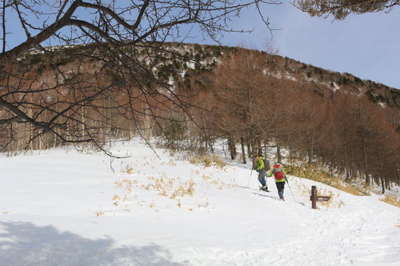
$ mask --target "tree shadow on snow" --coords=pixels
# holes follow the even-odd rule
[[[68,232],[61,232],[51,226],[40,227],[31,223],[21,222],[0,222],[0,265],[15,266],[98,266],[146,265],[153,266],[182,266],[183,264],[171,261],[171,256],[168,251],[156,245],[149,245],[140,247],[128,246],[113,248],[113,240],[109,238],[95,240],[84,238],[78,235]]]

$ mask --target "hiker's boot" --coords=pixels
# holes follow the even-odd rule
[[[278,192],[279,198],[282,200],[284,200],[283,192]]]

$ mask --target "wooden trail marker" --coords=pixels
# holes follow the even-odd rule
[[[316,186],[312,186],[311,189],[311,194],[310,199],[312,203],[312,209],[317,209],[316,201],[329,201],[331,197],[329,196],[318,196],[317,194],[317,190]]]

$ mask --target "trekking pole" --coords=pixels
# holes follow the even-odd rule
[[[292,191],[287,178],[285,177],[286,182],[289,188],[290,193],[291,191],[292,198],[296,201],[295,199]]]
[[[302,205],[304,205],[304,203],[297,201],[295,197],[294,196],[294,195],[290,186],[287,178],[284,179],[286,179],[286,183],[287,183],[291,194],[293,199],[296,203],[298,203]]]

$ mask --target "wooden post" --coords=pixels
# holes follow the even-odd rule
[[[331,198],[331,196],[318,196],[317,194],[317,190],[316,186],[312,186],[311,189],[311,194],[310,199],[312,203],[312,209],[317,209],[317,204],[316,206],[317,201],[329,201]]]
[[[317,191],[316,186],[312,186],[311,191],[311,195],[310,199],[312,203],[312,209],[317,209],[316,203],[317,199]]]

